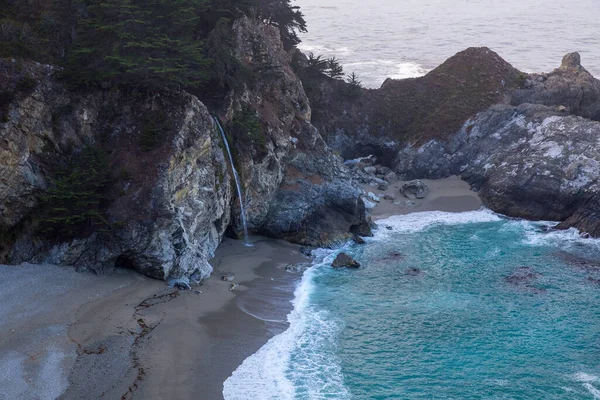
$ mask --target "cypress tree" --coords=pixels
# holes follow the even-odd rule
[[[168,86],[180,86],[197,87],[211,78],[210,60],[203,55],[203,41],[197,40],[196,33],[199,27],[200,13],[206,4],[205,0],[85,0],[87,17],[80,22],[79,37],[66,76],[77,84],[104,83],[131,85],[152,88]]]

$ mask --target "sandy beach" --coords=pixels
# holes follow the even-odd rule
[[[66,399],[184,399],[221,400],[223,383],[244,359],[259,349],[269,338],[285,329],[295,286],[301,276],[301,272],[287,272],[286,266],[309,261],[295,244],[253,236],[253,247],[246,247],[239,241],[225,239],[212,261],[215,271],[209,280],[189,292],[166,287],[164,282],[152,280],[126,269],[107,276],[77,273],[73,268],[43,265],[0,266],[0,369],[5,372],[0,377],[0,400],[26,399],[35,400]],[[457,177],[436,181],[425,181],[431,190],[427,198],[410,203],[398,192],[403,182],[394,183],[386,192],[364,187],[382,198],[372,213],[374,220],[397,214],[434,210],[457,212],[478,209],[482,201]],[[221,279],[225,273],[236,276],[231,282]],[[383,194],[396,195],[396,201],[384,200]]]
[[[401,192],[401,188],[408,181],[399,181],[391,184],[387,190],[383,191],[368,185],[362,186],[366,193],[373,192],[380,200],[376,207],[370,211],[374,220],[384,219],[394,215],[403,215],[416,212],[432,211],[461,212],[476,210],[482,206],[482,202],[476,192],[472,191],[468,183],[462,180],[457,176],[452,176],[448,178],[437,180],[421,180],[429,187],[429,194],[423,199],[410,199],[404,196]],[[392,199],[384,199],[386,195]]]

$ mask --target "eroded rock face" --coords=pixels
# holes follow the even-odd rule
[[[157,279],[173,280],[184,286],[191,280],[203,279],[213,270],[208,262],[229,225],[240,231],[238,198],[233,194],[230,168],[223,153],[220,136],[205,105],[195,97],[184,92],[169,92],[153,95],[96,90],[79,93],[70,92],[53,78],[54,68],[31,63],[27,67],[36,80],[36,86],[9,101],[7,122],[0,125],[0,224],[0,234],[10,231],[11,243],[0,245],[0,255],[12,262],[46,262],[105,272],[117,266],[131,268]],[[248,19],[240,19],[234,23],[232,33],[236,43],[236,56],[256,77],[253,83],[230,93],[215,106],[225,125],[249,110],[259,119],[262,128],[258,137],[241,132],[229,137],[238,171],[241,177],[250,231],[313,246],[329,245],[351,238],[353,234],[370,235],[370,226],[360,191],[351,180],[341,159],[330,150],[310,121],[311,110],[301,82],[291,67],[291,56],[283,49],[277,29]],[[104,207],[111,230],[79,234],[69,240],[41,238],[36,232],[34,210],[53,179],[52,161],[80,151],[84,146],[98,146],[108,151],[113,179],[107,190],[108,204]],[[145,150],[140,144],[144,135],[157,133],[161,140]]]
[[[600,81],[594,78],[581,64],[581,56],[577,53],[570,53],[564,56],[561,66],[549,74],[532,74],[527,80],[523,89],[517,90],[511,94],[511,104],[516,105],[525,103],[540,104],[559,107],[564,114],[572,114],[595,120],[600,120]]]
[[[352,232],[370,233],[369,224],[359,188],[353,183],[341,159],[328,148],[319,132],[311,123],[311,109],[301,81],[291,67],[292,55],[284,50],[277,29],[273,27],[256,24],[247,19],[239,19],[233,28],[237,43],[237,57],[258,76],[252,87],[247,87],[240,93],[231,93],[230,104],[224,119],[233,119],[236,112],[248,107],[254,110],[266,127],[265,141],[260,151],[249,152],[238,146],[242,166],[240,174],[244,183],[250,229],[270,237],[282,238],[297,243],[314,246],[327,246],[352,237]]]
[[[313,108],[313,123],[319,130],[329,145],[347,159],[351,159],[372,154],[384,165],[391,166],[396,153],[407,143],[422,144],[433,139],[444,139],[455,133],[468,118],[496,103],[505,101],[508,93],[519,87],[521,73],[489,48],[466,48],[423,77],[401,80],[387,79],[379,89],[366,89],[356,92],[347,83],[316,74],[307,69],[301,75]]]
[[[0,189],[1,227],[6,230],[27,219],[40,204],[40,199],[53,177],[52,161],[77,152],[85,145],[104,149],[108,155],[112,177],[107,192],[109,199],[105,209],[107,224],[106,232],[90,232],[68,240],[40,236],[35,215],[17,239],[9,255],[11,263],[24,261],[68,265],[101,273],[118,266],[129,267],[157,279],[205,278],[212,270],[208,262],[221,239],[230,219],[229,205],[232,194],[225,160],[213,121],[205,106],[193,96],[183,93],[166,92],[159,95],[149,96],[97,91],[81,94],[68,93],[53,77],[52,70],[38,74],[38,83],[31,93],[10,104],[8,121],[0,126],[0,135],[4,140],[0,144],[2,179]],[[145,125],[157,115],[169,116],[160,124],[160,143],[145,152],[140,144]]]
[[[454,174],[461,175],[477,189],[485,205],[495,211],[511,216],[537,220],[553,220],[564,221],[563,227],[575,226],[595,235],[599,234],[598,225],[599,220],[595,215],[598,188],[597,179],[600,169],[600,123],[575,116],[565,116],[554,108],[525,104],[518,107],[503,105],[494,106],[465,124],[461,131],[448,142],[432,141],[421,147],[407,147],[398,155],[398,173],[404,176],[437,178]]]

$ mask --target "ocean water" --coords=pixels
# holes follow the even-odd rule
[[[378,222],[379,228],[365,246],[347,245],[339,250],[318,250],[315,265],[306,271],[295,292],[294,309],[288,316],[289,328],[275,337],[242,364],[223,385],[225,400],[348,399],[600,399],[600,280],[600,264],[582,260],[600,258],[600,240],[582,238],[576,230],[554,231],[551,223],[507,219],[486,210],[458,214],[427,212],[394,217]],[[330,265],[338,252],[344,250],[363,264],[359,270],[335,270]]]
[[[468,47],[487,46],[521,70],[527,72],[549,72],[560,65],[561,58],[568,52],[580,51],[583,64],[593,75],[600,76],[600,0],[549,1],[545,0],[507,0],[499,1],[477,0],[298,0],[294,3],[300,6],[308,23],[308,33],[302,35],[301,50],[340,58],[347,72],[355,72],[367,87],[379,87],[387,77],[404,78],[422,75],[456,53]]]

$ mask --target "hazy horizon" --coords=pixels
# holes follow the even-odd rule
[[[358,0],[325,1],[315,0],[298,0],[294,3],[300,6],[308,24],[308,33],[302,35],[301,49],[307,52],[339,57],[348,73],[355,71],[368,87],[378,87],[386,77],[403,78],[422,75],[456,53],[469,47],[489,47],[517,68],[526,72],[549,72],[560,65],[561,58],[568,52],[580,51],[583,66],[596,76],[600,76],[600,26],[596,21],[600,11],[600,2],[579,0],[567,3],[548,3],[541,0],[510,1],[494,4],[481,0],[405,0],[401,4],[393,0],[373,0],[367,4]]]

